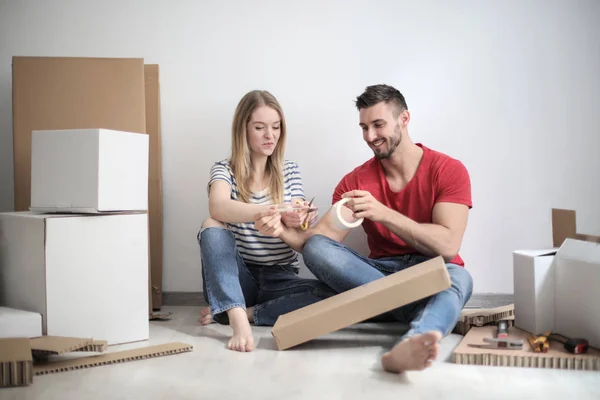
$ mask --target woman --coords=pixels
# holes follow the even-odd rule
[[[328,286],[316,280],[299,278],[297,253],[280,239],[262,235],[254,227],[255,214],[277,205],[300,202],[306,204],[299,168],[295,162],[284,160],[286,129],[284,114],[277,100],[268,91],[251,91],[242,98],[236,109],[232,126],[232,153],[229,159],[215,163],[212,167],[208,186],[210,218],[204,221],[198,236],[201,252],[204,297],[210,306],[202,310],[201,320],[204,325],[213,321],[232,326],[233,335],[228,344],[229,349],[239,351],[253,351],[254,341],[250,324],[272,326],[280,315],[321,300],[334,294]],[[298,228],[307,211],[304,206],[294,211],[281,214],[280,221],[289,227]],[[314,222],[316,214],[310,219]]]

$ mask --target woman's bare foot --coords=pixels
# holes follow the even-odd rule
[[[431,331],[426,333],[408,338],[395,345],[391,350],[382,356],[382,365],[384,370],[388,372],[401,373],[405,371],[414,370],[420,371],[430,367],[432,362],[437,358],[439,350],[439,341],[442,337],[441,333],[437,331]]]
[[[200,316],[200,321],[202,325],[208,325],[214,322],[212,318],[211,309],[210,311],[210,306],[206,306],[201,309]]]
[[[243,352],[249,352],[254,350],[254,340],[251,328],[246,311],[241,308],[237,307],[227,311],[229,319],[229,323],[233,330],[233,335],[228,344],[228,348],[231,350]]]

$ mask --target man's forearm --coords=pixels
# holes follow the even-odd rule
[[[314,234],[312,228],[304,231],[292,228],[284,227],[282,233],[279,237],[289,246],[301,254],[306,241]]]
[[[434,257],[440,255],[448,262],[456,255],[456,251],[451,232],[448,228],[435,224],[421,224],[395,211],[390,210],[390,216],[386,220],[382,222],[389,230],[399,237],[409,245],[422,254]]]

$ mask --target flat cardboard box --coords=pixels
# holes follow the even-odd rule
[[[148,180],[149,136],[144,134],[102,129],[70,129],[32,131],[31,210],[36,212],[81,213],[98,213],[148,210]]]
[[[521,250],[513,252],[513,270],[515,317],[515,326],[532,333],[538,335],[554,328],[554,305],[555,281],[552,266],[557,249],[547,249],[545,250]]]
[[[25,338],[4,338],[0,340],[0,387],[21,386],[26,386],[31,384],[33,380],[33,359],[29,343],[29,339]]]
[[[451,283],[449,275],[442,257],[436,257],[402,271],[395,273],[297,310],[280,316],[272,329],[272,334],[279,350],[284,350],[382,314],[402,306],[441,292],[451,287]]]
[[[484,326],[482,327],[473,327],[454,350],[452,356],[452,362],[457,364],[530,368],[543,368],[599,371],[600,367],[600,353],[598,349],[590,348],[586,354],[572,354],[566,351],[561,343],[550,341],[550,350],[546,353],[537,353],[532,350],[527,338],[532,334],[515,327],[509,327],[509,340],[523,340],[524,344],[523,349],[519,350],[495,349],[485,349],[471,346],[475,345],[486,344],[482,339],[495,337],[496,326]]]
[[[13,119],[14,183],[15,211],[24,211],[30,208],[31,168],[31,138],[33,130],[51,130],[101,128],[138,133],[146,133],[144,60],[140,58],[87,58],[65,57],[29,57],[15,56],[12,61]]]
[[[155,64],[148,64],[144,66],[145,76],[146,131],[149,136],[149,197],[148,201],[149,209],[150,255],[152,309],[160,309],[162,305],[163,249],[163,204],[162,175],[161,112],[159,66]]]
[[[98,215],[56,214],[39,214],[31,212],[0,213],[0,303],[10,307],[40,313],[43,319],[42,335],[105,339],[110,345],[145,340],[149,338],[148,300],[148,214],[141,213]]]
[[[36,337],[42,335],[42,318],[41,314],[33,312],[6,307],[0,307],[0,338],[11,338],[20,337],[27,338]]]

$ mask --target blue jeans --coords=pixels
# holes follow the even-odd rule
[[[340,293],[410,267],[431,258],[416,254],[376,259],[371,259],[360,255],[351,249],[327,237],[320,235],[314,235],[306,242],[303,252],[304,261],[308,269],[320,280],[324,282],[337,292]],[[403,306],[391,311],[387,315],[403,323],[410,325],[410,329],[401,339],[433,330],[439,331],[444,336],[450,333],[455,326],[466,303],[471,297],[473,285],[471,276],[463,267],[448,263],[446,265],[451,281],[451,287],[439,293]]]
[[[228,324],[227,310],[237,307],[244,308],[253,307],[254,325],[273,326],[279,316],[335,295],[334,291],[324,283],[314,279],[304,279],[298,276],[298,268],[288,265],[265,266],[245,262],[238,251],[234,236],[228,229],[221,227],[208,227],[201,230],[198,235],[201,252],[203,287],[204,298],[210,306],[214,321],[221,324]]]

